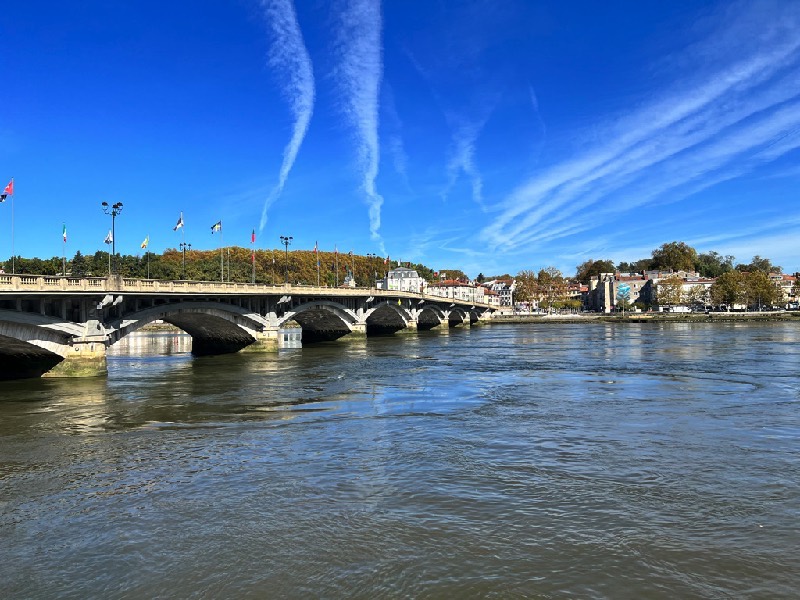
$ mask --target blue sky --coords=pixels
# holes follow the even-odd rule
[[[222,219],[224,243],[248,246],[254,227],[259,248],[279,248],[279,235],[293,235],[293,249],[352,250],[471,273],[497,274],[554,265],[569,273],[586,258],[639,259],[664,242],[679,240],[748,262],[756,252],[793,271],[800,269],[800,2],[619,2],[439,1],[297,0],[62,2],[4,2],[0,24],[3,91],[0,109],[0,186],[15,177],[14,240],[16,254],[60,257],[62,222],[68,227],[67,255],[100,251],[111,220],[101,212],[101,201],[125,203],[116,225],[117,251],[135,254],[148,234],[153,252],[177,246],[182,236],[171,229],[183,211],[186,240],[198,249],[219,247],[210,225]],[[0,204],[0,256],[11,254],[11,204]]]

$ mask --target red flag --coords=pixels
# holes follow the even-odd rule
[[[315,246],[313,251],[316,253],[318,252],[318,244],[315,240]]]
[[[384,265],[388,264],[389,258],[388,254],[387,256],[384,260]]]
[[[253,243],[254,244],[256,240],[256,236],[254,228],[252,231],[251,238],[251,243]]]
[[[4,189],[2,194],[0,194],[0,202],[4,202],[9,195],[13,195],[14,180],[12,179]]]

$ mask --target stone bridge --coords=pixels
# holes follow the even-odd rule
[[[243,351],[277,351],[284,338],[301,329],[303,342],[354,338],[375,334],[414,332],[418,330],[469,326],[490,317],[494,309],[488,305],[422,294],[365,288],[333,288],[305,286],[125,279],[120,277],[98,278],[79,278],[18,275],[0,275],[0,379],[46,376],[90,376],[106,374],[106,349],[127,335],[156,320],[174,324],[192,337],[192,352],[198,356]]]

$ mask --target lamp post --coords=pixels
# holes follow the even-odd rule
[[[114,264],[116,267],[115,239],[116,241],[115,228],[115,217],[121,213],[123,206],[122,202],[117,202],[109,207],[108,203],[104,201],[101,204],[104,214],[110,214],[112,218],[112,254],[114,257]]]
[[[368,259],[368,263],[367,276],[368,277],[369,268],[374,266],[374,261],[377,257],[377,254],[373,253],[367,253],[366,255]],[[371,283],[370,287],[374,287],[375,282],[374,278]],[[376,270],[375,272],[375,278],[376,276]]]
[[[288,247],[293,239],[293,236],[280,236],[281,243],[285,246],[285,256],[286,260],[285,265],[285,283],[287,284],[289,283],[288,274]]]
[[[189,243],[181,242],[179,245],[182,251],[183,256],[182,271],[182,279],[185,280],[186,278],[186,251],[191,249],[192,245]]]

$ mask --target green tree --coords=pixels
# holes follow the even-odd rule
[[[79,249],[74,256],[71,261],[71,275],[74,277],[85,277],[87,273],[87,268],[86,259],[82,254]]]
[[[588,259],[576,267],[576,272],[575,279],[582,283],[588,283],[590,279],[602,273],[613,273],[615,270],[615,266],[613,262],[609,260],[600,260]]]
[[[620,262],[617,266],[617,270],[621,272],[632,273],[640,273],[654,268],[654,261],[650,257],[633,262]]]
[[[730,255],[723,256],[713,250],[709,252],[699,254],[696,261],[695,268],[702,277],[715,278],[733,269],[734,256]]]
[[[773,265],[769,258],[763,258],[758,255],[755,255],[749,264],[740,264],[736,265],[736,270],[746,272],[760,271],[767,274],[772,273],[782,273],[782,267],[778,265]]]
[[[710,295],[712,303],[716,306],[725,305],[729,307],[735,304],[741,304],[746,302],[747,294],[744,283],[744,278],[741,272],[737,270],[733,270],[720,275],[710,289]]]
[[[653,267],[661,269],[670,269],[676,271],[689,271],[693,270],[697,259],[697,251],[683,242],[676,241],[664,244],[652,252],[653,260]]]
[[[540,306],[549,309],[553,307],[555,302],[565,299],[567,288],[567,284],[560,270],[554,267],[550,266],[539,271],[536,278],[536,293],[540,301]]]
[[[778,304],[782,298],[782,293],[769,277],[768,273],[760,270],[748,271],[743,276],[744,286],[746,293],[746,302],[748,306],[756,308]]]

